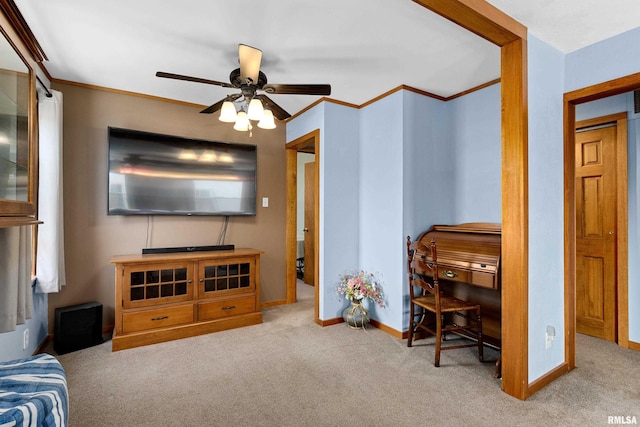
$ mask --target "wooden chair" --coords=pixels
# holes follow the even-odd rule
[[[436,242],[432,239],[430,248],[418,241],[412,243],[410,237],[407,238],[408,271],[409,279],[410,301],[410,321],[407,346],[411,348],[415,333],[424,330],[436,336],[435,366],[440,367],[440,351],[477,346],[479,362],[483,362],[482,317],[479,304],[470,303],[442,293],[439,286]],[[448,331],[472,339],[477,343],[451,344],[443,346],[442,342],[447,340],[446,335]],[[453,313],[465,319],[465,324],[454,324],[451,318]],[[428,313],[433,313],[435,325],[428,323],[429,318]]]

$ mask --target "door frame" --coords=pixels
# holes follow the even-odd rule
[[[564,178],[565,198],[564,202],[565,264],[565,291],[564,295],[565,305],[565,362],[570,370],[576,366],[576,307],[575,303],[576,281],[575,269],[576,265],[575,174],[575,107],[580,104],[640,89],[640,73],[637,73],[569,92],[564,94]],[[618,312],[618,345],[622,347],[640,349],[630,345],[628,333],[628,189],[627,161],[621,164],[617,159],[619,172],[616,184],[618,216],[616,238],[618,257],[616,274],[618,282],[617,308]],[[626,154],[628,142],[624,141],[624,149]],[[624,134],[627,134],[625,126]]]
[[[576,122],[574,133],[581,129],[610,124],[616,128],[616,140],[614,144],[616,178],[615,182],[616,204],[615,231],[616,235],[615,244],[615,287],[616,291],[615,302],[615,324],[615,342],[624,347],[628,347],[628,310],[624,314],[620,312],[620,306],[628,307],[628,256],[623,260],[619,260],[620,254],[628,254],[628,155],[627,112],[621,112],[605,116],[597,117]],[[577,332],[577,319],[574,319],[574,325]],[[572,301],[577,301],[575,292]],[[575,159],[574,161],[574,182],[575,180]],[[627,331],[622,335],[621,331]]]
[[[315,167],[314,186],[315,191],[314,200],[314,228],[312,232],[314,236],[314,262],[315,266],[314,279],[314,322],[320,324],[319,313],[319,274],[320,266],[319,259],[320,223],[319,225],[320,189],[320,130],[316,129],[286,144],[286,225],[286,304],[297,302],[297,292],[296,288],[297,280],[296,260],[297,256],[297,205],[298,201],[297,192],[297,152],[310,152],[310,147],[313,147]]]
[[[501,147],[502,223],[501,272],[503,287],[501,293],[502,317],[511,321],[502,323],[502,347],[501,351],[502,391],[524,401],[533,391],[528,382],[528,277],[529,272],[528,257],[528,211],[528,129],[527,28],[489,3],[476,0],[413,0],[417,3],[500,47],[501,53]]]
[[[501,116],[502,216],[502,283],[509,283],[501,290],[502,316],[511,320],[502,325],[502,391],[523,401],[530,393],[528,379],[528,179],[527,28],[489,3],[477,0],[412,0],[416,3],[498,46],[501,52],[501,96],[502,112]],[[295,221],[291,225],[288,215],[287,228],[287,260],[295,259]],[[295,290],[290,290],[295,272],[292,266],[296,264],[287,262],[287,302],[295,302]],[[319,323],[318,289],[323,285],[317,277],[316,284],[316,322]],[[288,175],[287,192],[288,213],[291,208],[291,180],[296,181]],[[319,224],[316,222],[316,245],[319,245]],[[287,154],[287,166],[291,167],[293,154]],[[316,145],[316,164],[319,169],[319,147]],[[318,185],[316,197],[320,198],[320,190]],[[321,177],[317,169],[316,181]],[[320,251],[316,250],[316,256],[319,260]],[[318,261],[317,271],[322,267]]]

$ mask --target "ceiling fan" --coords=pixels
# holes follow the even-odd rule
[[[240,67],[232,71],[229,77],[230,83],[158,71],[155,76],[215,85],[227,88],[240,89],[240,93],[229,95],[225,98],[204,109],[200,113],[211,114],[221,109],[221,121],[235,121],[235,119],[223,120],[231,105],[234,109],[230,114],[235,115],[235,109],[234,102],[244,101],[240,108],[238,115],[243,112],[248,115],[249,119],[258,120],[258,116],[252,116],[251,111],[253,105],[261,104],[265,111],[271,111],[272,115],[281,120],[289,118],[290,114],[274,102],[265,94],[258,94],[258,90],[270,94],[318,95],[330,95],[332,87],[328,84],[272,84],[268,83],[266,75],[260,70],[262,51],[256,48],[239,43],[238,54]],[[258,104],[253,100],[259,100]],[[250,111],[244,111],[245,107]]]

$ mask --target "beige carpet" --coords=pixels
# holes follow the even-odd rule
[[[493,363],[479,364],[474,349],[443,352],[441,368],[434,368],[432,339],[417,341],[415,347],[407,348],[406,343],[376,329],[352,330],[341,324],[323,328],[313,323],[313,288],[301,289],[297,304],[264,309],[264,324],[112,353],[110,342],[59,357],[68,375],[70,398],[70,426],[479,426],[606,426],[610,415],[636,416],[640,423],[640,353],[620,348],[613,344],[583,336],[578,337],[578,368],[523,402],[508,396],[500,390],[500,380],[493,378]],[[496,353],[488,349],[487,356],[496,358]]]

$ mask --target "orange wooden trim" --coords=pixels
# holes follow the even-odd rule
[[[446,98],[446,102],[469,94],[473,92],[478,91],[487,87],[497,84],[501,82],[501,78],[498,78],[483,84],[477,86],[467,90],[451,96]]]
[[[616,185],[617,211],[617,231],[616,235],[617,243],[617,269],[616,273],[617,285],[617,342],[619,346],[626,348],[629,346],[629,333],[628,316],[629,312],[628,291],[628,174],[628,151],[627,118],[625,112],[625,118],[620,118],[617,122],[617,140],[616,155],[617,181]]]
[[[499,78],[448,97],[445,97],[406,85],[400,85],[359,105],[336,99],[326,97],[322,97],[285,120],[280,121],[286,123],[300,116],[309,110],[323,102],[328,102],[352,108],[361,109],[386,97],[400,90],[405,90],[442,101],[448,101],[471,93],[500,82]],[[138,97],[192,107],[199,108],[204,108],[204,105],[144,94],[105,87],[65,80],[51,78],[44,68],[43,69],[52,83],[64,84],[125,95]]]
[[[502,318],[510,320],[502,323],[502,387],[507,394],[523,400],[528,396],[528,270],[528,144],[527,87],[527,40],[519,39],[501,48],[501,67],[502,85],[501,89],[502,107],[502,280],[504,284],[501,295],[502,305]]]
[[[576,367],[576,357],[575,353],[576,341],[576,305],[575,301],[576,283],[576,225],[575,188],[575,105],[567,100],[565,95],[564,108],[564,195],[564,282],[565,289],[564,293],[565,349],[565,362],[570,370]]]
[[[614,123],[620,120],[627,120],[627,112],[622,112],[600,117],[575,122],[575,128],[576,130],[588,127],[601,125],[609,123]]]
[[[334,318],[332,319],[324,320],[316,319],[316,323],[323,327],[328,326],[336,325],[337,324],[344,323],[344,320],[341,318]]]
[[[268,308],[287,304],[287,300],[286,299],[284,300],[276,300],[262,303],[261,306],[261,308]]]
[[[34,61],[41,62],[48,59],[42,48],[35,37],[18,8],[12,0],[0,0],[0,9],[8,20],[31,55]]]
[[[640,72],[626,76],[597,84],[570,92],[564,94],[564,98],[566,102],[570,102],[575,105],[607,97],[632,91],[640,88]]]
[[[640,72],[625,76],[566,93],[564,93],[564,108],[565,194],[565,312],[566,338],[565,357],[570,368],[575,367],[576,360],[575,329],[575,291],[576,287],[575,270],[575,239],[576,235],[575,214],[575,190],[574,186],[575,164],[575,137],[574,130],[578,126],[593,125],[598,124],[597,119],[575,122],[575,106],[584,103],[640,89]],[[617,306],[618,312],[616,320],[618,324],[618,344],[622,347],[633,348],[628,338],[628,239],[627,235],[628,223],[627,197],[628,179],[627,163],[619,157],[616,149],[617,168],[621,168],[617,183],[618,211],[617,227],[618,263],[616,273],[618,284]],[[621,155],[627,156],[626,126],[618,137],[618,144],[621,148]],[[613,117],[621,117],[625,112],[604,117],[608,121]],[[621,138],[625,138],[624,144],[620,143]],[[620,122],[617,130],[621,129]],[[626,118],[620,119],[626,122]]]
[[[314,230],[315,248],[314,261],[316,266],[320,265],[319,261],[320,223],[319,219],[320,205],[319,199],[320,195],[320,130],[316,129],[286,144],[287,158],[287,178],[286,239],[286,260],[287,272],[286,277],[287,303],[292,303],[296,301],[296,245],[297,213],[296,215],[297,192],[296,186],[297,180],[297,152],[306,147],[314,146],[315,160],[315,173],[314,182],[315,190],[314,213],[316,219]],[[319,303],[320,299],[319,286],[314,286],[314,322],[322,324],[319,318]],[[319,285],[319,268],[316,267],[314,274],[314,282]]]
[[[370,325],[396,338],[401,339],[401,340],[406,339],[408,332],[405,332],[399,331],[384,324],[374,319],[370,319]]]
[[[35,355],[45,353],[46,348],[53,339],[53,334],[49,334],[45,336],[43,340],[38,346],[35,350],[32,355]]]
[[[499,78],[488,82],[469,89],[454,95],[447,97],[442,96],[419,89],[413,87],[408,85],[400,85],[369,100],[359,105],[338,100],[332,98],[324,97],[316,101],[298,112],[287,119],[286,122],[290,121],[323,102],[328,102],[353,108],[360,109],[378,101],[401,90],[405,90],[442,101],[448,101],[471,93],[493,85],[498,83],[502,80]]]
[[[415,2],[487,40],[502,47],[520,39],[527,40],[527,28],[500,10],[483,0],[414,0]]]
[[[198,108],[205,108],[205,106],[200,104],[186,102],[150,95],[127,91],[89,84],[59,79],[51,79],[51,84],[56,83],[63,84],[85,88],[119,94],[144,98],[159,101],[167,102],[175,104]]]
[[[629,345],[628,348],[636,351],[640,351],[640,343],[631,341],[629,341]]]
[[[320,104],[323,102],[331,100],[329,99],[331,98],[322,97],[316,101],[301,110],[287,119],[286,120],[287,122],[292,120],[297,117],[303,114],[307,111]]]
[[[528,389],[528,396],[532,395],[547,385],[551,383],[569,371],[569,369],[566,363],[564,363],[559,366],[541,377],[535,381],[529,384]]]
[[[286,295],[286,304],[295,303],[297,298],[296,291],[297,270],[296,269],[297,247],[297,217],[296,213],[297,197],[297,152],[296,148],[287,146],[286,153],[286,214],[285,237]]]

